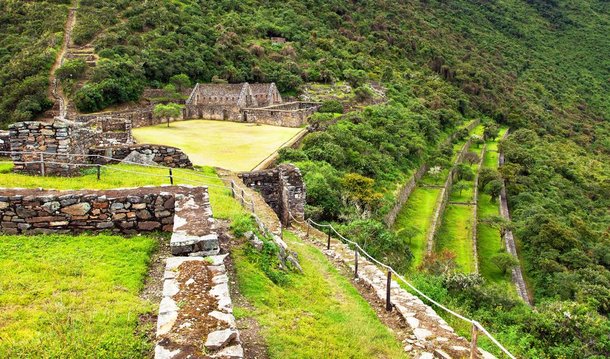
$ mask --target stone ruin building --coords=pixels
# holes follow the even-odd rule
[[[258,191],[265,201],[276,213],[282,224],[287,225],[295,219],[299,221],[304,221],[304,209],[306,201],[306,188],[300,170],[295,166],[291,164],[282,164],[274,168],[266,170],[239,173],[239,176],[245,185]]]
[[[186,102],[183,117],[187,119],[200,118],[218,120],[259,123],[289,127],[302,127],[306,122],[308,117],[319,108],[319,103],[293,102],[284,103],[282,98],[274,83],[210,84],[197,83]]]

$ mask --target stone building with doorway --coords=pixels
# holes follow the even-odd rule
[[[281,95],[274,83],[257,83],[251,84],[247,83],[235,84],[209,84],[197,83],[186,102],[183,114],[183,119],[205,119],[244,122],[260,123],[279,126],[292,127],[300,127],[306,124],[308,117],[319,108],[319,104],[315,103],[290,102],[284,103]]]

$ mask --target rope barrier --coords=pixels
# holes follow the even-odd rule
[[[342,235],[330,224],[321,224],[316,222],[311,219],[307,219],[306,221],[297,221],[289,210],[290,217],[298,223],[302,224],[305,223],[309,223],[321,228],[330,228],[339,238],[348,243],[353,245],[370,260],[375,263],[391,272],[393,274],[417,294],[439,308],[456,317],[471,324],[486,335],[502,352],[512,359],[517,359],[509,351],[478,322],[472,319],[466,317],[454,311],[433,299],[418,289],[404,278],[404,277],[391,267],[377,260],[368,253],[357,243],[346,238]]]

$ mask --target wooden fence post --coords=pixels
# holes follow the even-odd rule
[[[235,198],[235,183],[232,179],[230,184],[232,197]]]
[[[245,193],[243,189],[241,191],[241,199],[240,199],[242,207],[246,206],[245,205]]]
[[[96,167],[97,171],[97,180],[99,181],[101,177],[101,165],[99,164],[96,165],[97,169]]]
[[[45,176],[45,172],[44,157],[42,151],[39,156],[40,161],[40,165],[41,175],[44,176]]]
[[[477,322],[473,321],[472,324],[471,340],[470,355],[470,359],[474,359],[478,358],[478,349],[477,345],[478,335],[478,331]]]
[[[169,174],[170,184],[173,185],[174,183],[173,177],[172,168],[169,168]]]
[[[331,233],[331,227],[329,224],[328,231],[327,248],[327,250],[330,250]]]
[[[357,279],[358,279],[358,249],[356,248],[354,252],[355,252],[355,261],[354,274],[354,278]]]
[[[388,270],[387,275],[386,298],[386,311],[390,311],[392,310],[391,297],[391,291],[390,293],[391,287],[391,272],[392,271]]]

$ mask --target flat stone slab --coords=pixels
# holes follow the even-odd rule
[[[191,253],[198,252],[205,256],[216,255],[220,252],[220,247],[218,237],[215,233],[202,236],[195,236],[180,232],[173,232],[170,242],[170,246],[172,254],[178,256],[183,255],[187,255]]]

